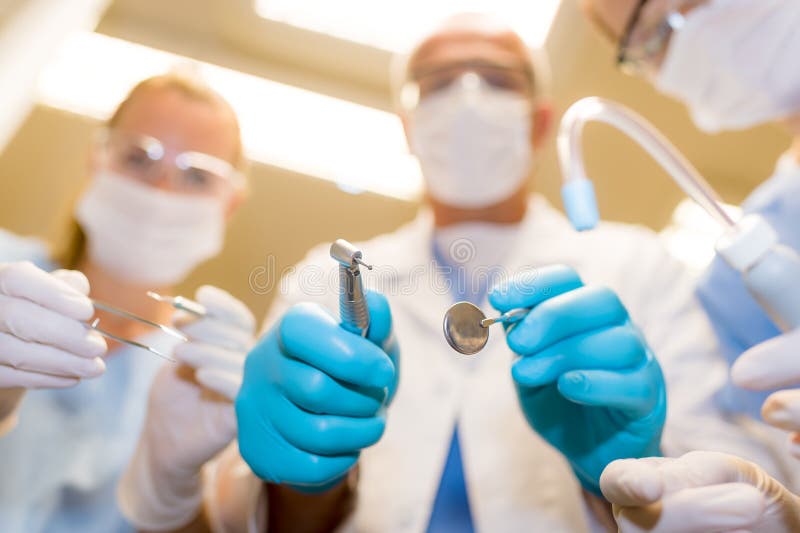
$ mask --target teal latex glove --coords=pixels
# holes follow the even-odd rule
[[[392,333],[391,314],[387,300],[377,293],[367,292],[371,322],[367,338],[363,338],[342,328],[328,312],[316,304],[299,304],[291,307],[249,354],[246,361],[242,386],[236,400],[240,453],[256,475],[271,483],[283,483],[308,491],[325,490],[340,481],[357,461],[360,450],[377,442],[383,434],[385,423],[385,409],[397,385],[398,349]]]
[[[530,425],[567,458],[584,488],[600,495],[599,478],[606,465],[617,459],[659,455],[659,444],[666,413],[665,383],[659,366],[638,329],[630,322],[627,311],[614,292],[607,288],[584,286],[577,273],[567,266],[553,266],[515,277],[492,290],[488,300],[499,312],[521,307],[533,307],[524,319],[507,329],[507,344],[518,356],[513,364],[512,373],[521,406]]]

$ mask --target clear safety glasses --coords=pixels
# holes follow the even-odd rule
[[[410,79],[403,84],[400,95],[401,104],[405,110],[409,111],[414,109],[425,98],[447,88],[466,74],[472,73],[482,79],[487,85],[498,89],[516,92],[526,95],[534,95],[534,81],[532,69],[521,62],[514,62],[504,63],[474,60],[427,67],[423,66],[410,72]]]
[[[245,178],[231,163],[214,156],[196,151],[173,152],[158,139],[144,135],[137,135],[110,129],[101,132],[98,142],[104,164],[110,170],[153,186],[164,186],[169,190],[181,193],[208,196],[226,196],[245,186]]]
[[[619,44],[617,54],[617,65],[628,74],[641,77],[651,77],[655,75],[666,53],[672,35],[682,27],[687,13],[700,5],[705,4],[709,0],[640,0],[631,16]]]

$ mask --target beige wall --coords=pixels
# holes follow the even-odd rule
[[[334,184],[256,164],[251,173],[252,191],[248,201],[232,221],[224,254],[199,268],[182,288],[187,295],[198,283],[216,283],[244,299],[260,317],[274,294],[260,294],[249,286],[249,274],[268,264],[268,257],[275,257],[275,268],[279,270],[298,260],[311,245],[341,237],[358,240],[390,230],[414,216],[416,205],[370,194],[354,196],[340,191]],[[613,68],[613,50],[587,27],[572,0],[565,0],[547,46],[554,71],[552,93],[558,116],[572,102],[583,96],[599,95],[625,102],[654,122],[688,156],[729,201],[738,202],[765,177],[788,140],[776,127],[766,127],[743,133],[707,137],[695,131],[682,107],[654,93],[645,83],[621,75]],[[306,87],[381,108],[389,108],[388,55],[372,52],[350,55],[357,63],[345,70],[330,69],[299,54],[283,56],[276,40],[268,50],[254,42],[258,35],[249,18],[236,39],[225,38],[237,25],[232,13],[250,0],[191,0],[193,17],[186,21],[172,13],[189,0],[118,0],[101,24],[101,31]],[[71,207],[85,177],[86,154],[93,125],[90,119],[39,106],[0,158],[0,227],[58,242],[65,238]],[[594,124],[587,129],[585,140],[588,173],[596,182],[601,211],[604,218],[644,223],[654,228],[662,227],[682,194],[641,150],[609,127]],[[559,176],[552,142],[541,154],[536,186],[558,204]],[[213,25],[202,25],[203,6],[227,6],[224,34],[215,35]],[[158,4],[173,6],[160,12]]]
[[[769,176],[778,155],[788,146],[789,140],[785,133],[774,126],[761,127],[747,132],[706,136],[695,129],[683,107],[675,102],[658,94],[646,82],[621,74],[614,67],[614,49],[593,30],[580,14],[576,0],[564,0],[547,44],[553,71],[553,98],[560,115],[573,101],[586,96],[600,96],[623,102],[654,123],[696,166],[728,202],[740,203],[753,187]],[[674,184],[646,154],[623,135],[607,125],[593,124],[587,127],[584,143],[588,176],[595,180],[601,213],[604,218],[643,223],[657,229],[666,224],[673,208],[683,196]],[[558,187],[555,153],[551,145],[543,163],[542,187],[550,196],[555,197]]]

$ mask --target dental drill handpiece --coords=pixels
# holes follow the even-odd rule
[[[331,245],[330,251],[331,257],[339,263],[339,277],[340,283],[339,308],[342,325],[347,330],[365,337],[369,328],[370,319],[359,264],[372,271],[372,266],[362,262],[362,252],[346,240],[338,239]]]

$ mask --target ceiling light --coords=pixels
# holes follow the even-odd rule
[[[334,182],[347,191],[364,190],[404,199],[416,199],[422,190],[422,178],[416,161],[409,153],[399,119],[393,114],[207,63],[197,62],[185,57],[96,33],[81,33],[68,40],[41,74],[38,83],[38,99],[43,104],[103,120],[108,118],[130,89],[142,79],[188,65],[229,101],[239,116],[245,150],[249,159]]]
[[[509,22],[532,48],[542,46],[555,16],[560,0],[407,0],[400,2],[382,2],[371,0],[254,0],[254,9],[261,17],[394,52],[405,52],[427,31],[435,24],[447,16],[459,12],[484,12],[493,14]]]

